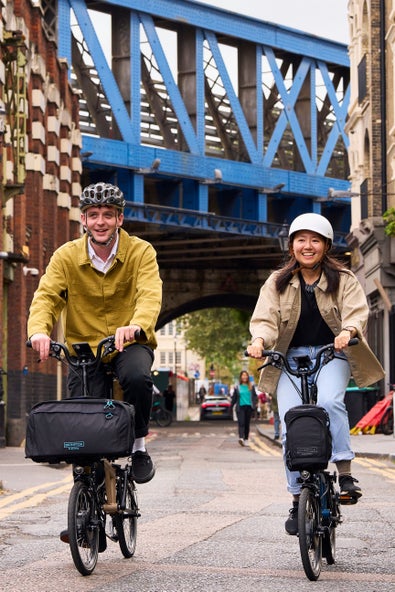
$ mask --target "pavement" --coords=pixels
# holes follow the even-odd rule
[[[359,456],[388,459],[395,463],[395,439],[394,435],[386,435],[379,433],[374,434],[365,434],[351,435],[351,446],[356,456]],[[261,436],[271,441],[280,447],[281,447],[281,440],[274,440],[274,430],[269,421],[259,421],[255,423],[256,429]]]

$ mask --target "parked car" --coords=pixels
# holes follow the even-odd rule
[[[216,419],[233,419],[233,416],[230,398],[224,395],[209,395],[204,398],[200,406],[200,420],[211,419],[209,418]]]

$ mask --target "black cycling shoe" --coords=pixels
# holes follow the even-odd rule
[[[358,480],[354,478],[350,475],[339,475],[340,497],[340,503],[344,505],[352,505],[357,503],[362,494],[361,488],[354,483],[358,483]]]
[[[154,477],[155,473],[155,468],[151,459],[147,451],[137,451],[131,455],[132,461],[132,475],[135,482],[139,484],[145,483],[150,481]]]
[[[298,506],[299,506],[298,502],[294,502],[292,507],[289,511],[289,516],[285,523],[285,528],[286,532],[290,535],[297,535],[298,533]]]
[[[99,539],[98,552],[101,553],[105,551],[107,547],[107,543],[105,530],[102,528],[100,528],[99,535]],[[63,530],[60,534],[60,540],[65,543],[69,545],[69,537],[68,530]]]
[[[69,544],[69,539],[68,530],[62,530],[60,534],[60,540],[65,543],[68,544]]]

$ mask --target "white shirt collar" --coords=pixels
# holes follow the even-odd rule
[[[119,233],[117,232],[115,241],[112,248],[110,253],[106,261],[103,261],[95,252],[90,239],[88,239],[88,253],[91,260],[93,266],[98,270],[104,273],[108,271],[111,266],[116,254],[118,246],[119,238]]]

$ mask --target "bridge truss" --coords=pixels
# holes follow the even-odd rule
[[[80,127],[83,134],[82,156],[85,183],[106,180],[117,183],[124,191],[128,201],[125,223],[128,230],[146,237],[157,247],[160,265],[190,265],[192,256],[195,265],[222,265],[230,260],[236,265],[274,265],[279,257],[279,237],[295,215],[309,210],[329,217],[337,231],[337,245],[343,252],[346,246],[345,236],[350,224],[349,197],[333,198],[337,191],[347,196],[348,182],[347,138],[344,129],[349,99],[349,64],[346,46],[294,30],[221,10],[189,0],[119,0],[115,1],[53,0],[42,2],[47,33],[57,38],[59,58],[67,58],[70,65],[70,82],[80,94]]]

